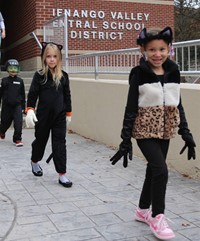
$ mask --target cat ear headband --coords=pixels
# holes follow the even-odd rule
[[[42,47],[41,56],[43,56],[44,52],[45,49],[48,44],[51,44],[57,46],[57,48],[61,51],[63,48],[63,46],[59,44],[57,44],[53,42],[43,42],[41,43]]]
[[[165,28],[156,34],[152,34],[147,32],[146,28],[143,29],[140,33],[136,41],[138,46],[139,45],[142,46],[148,42],[155,39],[161,39],[165,41],[169,44],[171,44],[173,39],[173,35],[172,30],[170,27],[167,27]]]

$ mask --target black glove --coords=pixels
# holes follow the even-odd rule
[[[187,156],[189,161],[191,158],[195,160],[196,156],[195,149],[196,145],[194,141],[193,137],[191,133],[183,133],[182,136],[182,138],[185,142],[185,144],[183,148],[181,149],[180,154],[182,154],[188,146],[188,154]]]
[[[123,140],[119,146],[119,150],[118,151],[110,160],[112,163],[112,165],[115,165],[123,156],[123,166],[126,168],[128,165],[128,156],[131,161],[132,159],[132,144],[131,140]]]

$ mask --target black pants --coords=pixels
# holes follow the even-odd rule
[[[38,122],[35,127],[35,139],[32,144],[32,154],[31,159],[33,162],[37,162],[41,160],[43,158],[45,150],[46,145],[48,141],[50,133],[51,133],[51,139],[53,158],[54,163],[56,171],[59,173],[66,173],[66,116],[65,112],[61,112],[56,118],[52,118],[47,121],[41,120],[39,115],[38,118]]]
[[[14,130],[13,139],[13,143],[14,142],[18,141],[17,140],[21,141],[22,137],[22,130],[23,118],[22,109],[21,105],[13,106],[2,104],[1,119],[0,132],[3,134],[5,134],[9,127],[11,126],[13,120]]]
[[[140,209],[148,209],[152,204],[152,216],[154,217],[159,214],[164,213],[165,207],[165,200],[166,188],[168,180],[168,170],[167,166],[166,161],[169,145],[169,140],[155,139],[143,139],[137,140],[137,143],[147,161],[146,174],[140,198],[139,205]]]

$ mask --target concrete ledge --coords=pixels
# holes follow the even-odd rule
[[[83,136],[116,148],[121,141],[120,136],[120,132],[122,127],[122,123],[127,96],[128,88],[128,81],[124,80],[92,80],[77,78],[70,78],[71,82],[72,102],[73,111],[72,120],[69,128],[73,131]],[[200,152],[199,148],[200,140],[199,128],[200,112],[199,104],[200,102],[200,86],[193,84],[181,84],[181,91],[182,99],[190,129],[193,134],[197,146],[196,149],[196,153],[197,157],[195,161],[193,160],[188,161],[186,151],[183,155],[179,155],[179,153],[184,144],[184,143],[179,135],[172,139],[168,156],[168,162],[170,167],[189,177],[200,179]],[[134,140],[133,141],[133,151],[135,156],[142,157],[142,155]]]

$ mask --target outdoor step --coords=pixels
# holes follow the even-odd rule
[[[30,87],[30,85],[32,81],[33,76],[35,72],[33,71],[21,71],[18,76],[23,79],[24,82],[26,95],[27,95],[27,93]],[[4,78],[2,77],[7,77],[8,75],[9,74],[5,71],[1,71],[0,74],[0,79]]]
[[[20,73],[18,75],[19,77],[24,78],[32,78],[35,72],[36,71],[20,71]],[[1,71],[0,74],[0,78],[7,76],[8,76],[8,72],[6,71]]]
[[[30,79],[28,78],[32,79],[35,72],[36,71],[22,71],[17,75],[20,77],[24,79],[25,78]],[[0,78],[2,78],[8,76],[8,72],[4,71],[1,71],[0,74]]]

